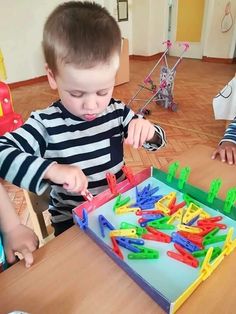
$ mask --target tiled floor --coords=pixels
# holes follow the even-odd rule
[[[177,112],[173,112],[153,103],[147,108],[152,111],[148,118],[152,121],[161,125],[166,131],[168,142],[166,148],[154,153],[148,153],[141,149],[135,150],[129,147],[125,147],[125,157],[127,164],[137,171],[152,165],[159,167],[165,165],[172,159],[178,159],[179,154],[199,143],[208,145],[214,148],[223,134],[225,127],[225,121],[215,121],[212,106],[212,99],[227,83],[234,76],[236,69],[236,64],[230,64],[208,63],[198,60],[188,59],[184,59],[177,69],[174,85],[174,98],[178,106]],[[28,117],[31,111],[37,109],[45,107],[57,98],[57,94],[50,89],[47,82],[43,82],[34,85],[21,87],[12,90],[12,94],[15,111],[21,113],[24,119]],[[141,84],[145,77],[153,67],[156,61],[144,61],[130,60],[130,82],[116,87],[114,91],[114,97],[118,98],[127,103],[138,89],[138,84]],[[22,190],[7,183],[4,183],[19,215],[23,223],[30,225],[30,222]],[[159,85],[159,80],[160,68],[158,68],[152,77],[156,84]],[[138,110],[143,105],[143,101],[133,102],[131,106],[134,110]],[[147,99],[151,96],[149,91],[140,95],[140,98]],[[176,62],[176,58],[169,58],[169,68]]]

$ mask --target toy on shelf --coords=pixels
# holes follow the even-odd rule
[[[0,135],[3,135],[7,132],[9,132],[13,131],[19,127],[23,124],[23,121],[21,115],[14,112],[13,108],[12,99],[9,87],[6,83],[0,81]]]
[[[174,102],[173,95],[174,80],[176,73],[176,69],[183,57],[183,54],[187,51],[189,47],[189,43],[183,43],[183,50],[179,58],[172,68],[169,67],[167,59],[167,55],[172,44],[169,39],[162,44],[166,44],[166,49],[151,71],[146,77],[143,82],[145,84],[140,84],[139,87],[140,87],[133,97],[131,99],[128,104],[129,106],[134,101],[143,101],[142,99],[138,99],[137,96],[144,90],[150,91],[153,95],[148,99],[144,101],[144,105],[138,110],[138,114],[142,115],[149,114],[150,110],[146,109],[153,100],[157,104],[161,104],[164,108],[169,109],[173,111],[177,111],[177,104]],[[157,67],[164,59],[164,65],[160,69],[160,83],[158,84],[155,83],[151,76],[153,74]]]

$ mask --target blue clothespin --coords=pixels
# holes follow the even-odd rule
[[[141,251],[141,250],[133,245],[131,244],[135,244],[142,245],[144,244],[144,240],[140,239],[132,238],[120,237],[116,237],[117,244],[133,252],[137,253]]]
[[[198,251],[200,248],[196,245],[181,235],[176,232],[171,233],[172,241],[180,245],[185,248],[189,251],[191,252]]]
[[[102,237],[106,237],[105,236],[104,228],[106,227],[111,230],[115,230],[115,228],[103,215],[99,215],[98,218],[100,229]]]
[[[82,211],[82,218],[81,218],[76,215],[74,217],[75,221],[82,230],[85,230],[88,226],[88,216],[87,212],[85,208],[83,208]]]

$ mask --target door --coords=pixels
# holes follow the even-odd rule
[[[168,33],[169,39],[173,44],[168,53],[172,56],[180,56],[183,51],[184,47],[180,44],[184,42],[189,42],[190,48],[184,53],[184,57],[202,59],[203,51],[204,23],[205,13],[208,0],[169,0],[169,26]]]

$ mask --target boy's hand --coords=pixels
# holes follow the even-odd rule
[[[212,155],[212,159],[215,159],[218,154],[222,162],[226,162],[231,165],[236,164],[236,144],[233,144],[235,143],[224,141],[226,142],[222,142],[222,144],[218,146],[218,148],[214,151]]]
[[[77,193],[85,194],[87,190],[88,184],[87,178],[84,174],[82,170],[77,166],[70,165],[54,164],[53,165],[49,167],[44,176],[44,179],[48,179],[54,183],[63,185],[63,188],[70,192]]]
[[[137,118],[139,119],[134,119],[129,123],[128,130],[128,137],[124,140],[125,144],[131,145],[135,148],[138,148],[143,146],[143,145],[146,141],[150,141],[154,136],[155,132],[155,128],[153,124],[152,124],[147,120]]]
[[[7,260],[10,263],[14,263],[16,259],[15,252],[21,253],[23,257],[25,260],[25,265],[28,269],[33,263],[33,257],[32,252],[36,250],[38,248],[39,242],[37,237],[35,233],[29,228],[21,224],[17,224],[19,225],[14,226],[14,228],[9,231],[5,233],[3,233],[3,237],[4,249],[6,254]]]

